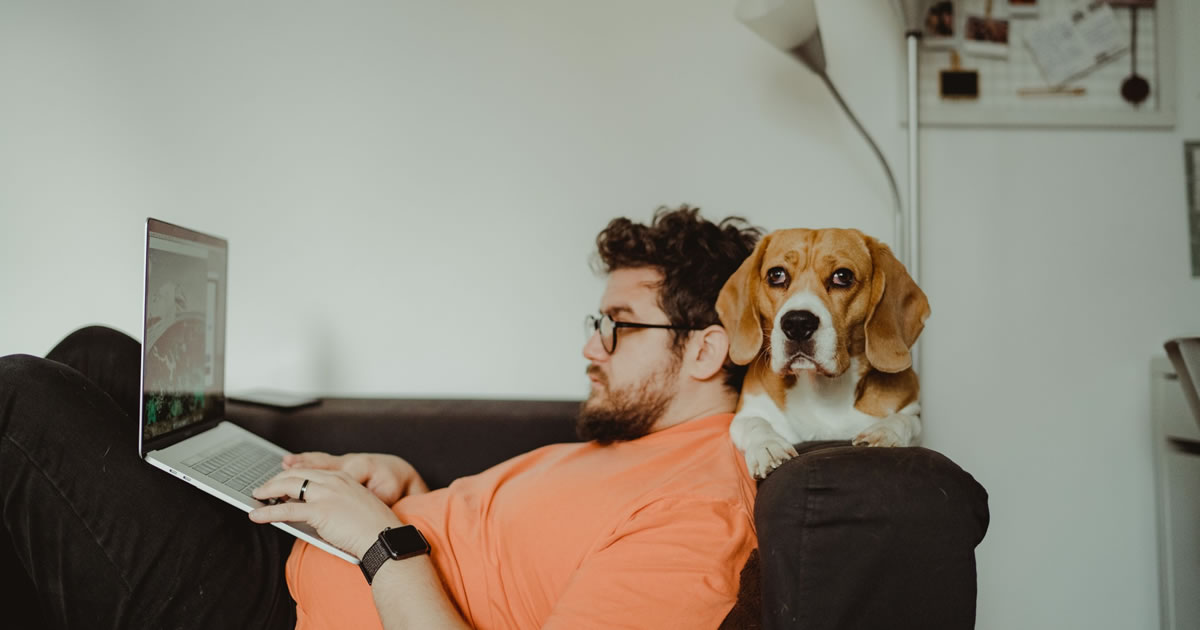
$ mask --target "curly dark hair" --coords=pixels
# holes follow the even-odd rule
[[[685,204],[677,208],[658,207],[649,225],[636,223],[627,218],[615,218],[596,238],[597,252],[593,266],[598,272],[609,273],[619,269],[649,267],[657,270],[664,276],[659,288],[658,303],[672,325],[700,329],[720,322],[715,307],[718,294],[726,281],[750,254],[762,234],[762,229],[749,225],[742,217],[728,217],[715,224],[700,216],[700,209]],[[734,391],[740,391],[746,368],[725,360],[725,385]],[[681,353],[690,334],[688,330],[674,331],[673,352]]]

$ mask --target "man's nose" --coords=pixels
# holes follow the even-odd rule
[[[609,355],[605,350],[601,341],[598,329],[591,334],[583,347],[583,356],[593,363],[599,362],[607,359]]]

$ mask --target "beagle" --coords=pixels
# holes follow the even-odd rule
[[[723,286],[715,308],[730,337],[729,358],[738,365],[749,365],[736,414],[729,429],[734,443],[744,453],[750,472],[761,479],[796,453],[792,445],[806,440],[849,439],[857,446],[908,446],[920,435],[919,379],[913,370],[910,351],[931,311],[926,297],[886,245],[854,229],[791,229],[768,234]]]

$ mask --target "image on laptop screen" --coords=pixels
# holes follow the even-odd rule
[[[147,237],[143,394],[144,438],[148,439],[210,419],[219,419],[224,413],[224,345],[227,250],[225,241],[151,220]]]

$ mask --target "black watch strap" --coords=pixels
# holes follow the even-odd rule
[[[375,574],[390,557],[381,540],[377,539],[375,543],[370,547],[361,560],[359,566],[365,577],[368,584],[372,583]]]
[[[387,560],[398,560],[430,553],[430,547],[421,533],[413,525],[405,525],[397,528],[386,528],[380,533],[378,538],[362,557],[359,566],[368,584],[372,583],[375,575]]]

